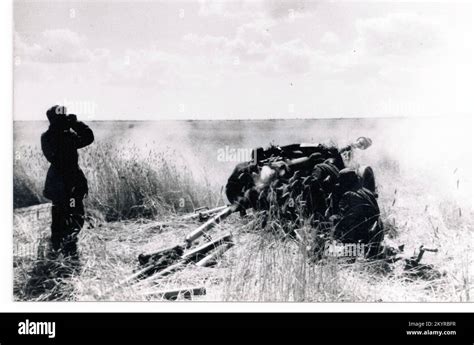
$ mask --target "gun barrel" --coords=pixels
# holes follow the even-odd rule
[[[366,150],[368,148],[372,145],[372,141],[370,138],[366,137],[359,137],[356,141],[350,144],[339,149],[339,153],[341,153],[341,154],[354,149]]]
[[[186,236],[185,240],[188,246],[195,240],[201,236],[207,231],[218,225],[221,221],[225,219],[231,214],[237,210],[237,205],[228,206],[216,215],[207,221],[192,232]]]

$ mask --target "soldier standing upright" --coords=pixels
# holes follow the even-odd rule
[[[50,124],[49,128],[41,137],[42,152],[51,164],[47,174],[44,191],[44,196],[52,201],[52,213],[51,236],[52,247],[55,252],[62,251],[65,256],[77,257],[77,236],[84,223],[84,212],[83,199],[88,191],[87,181],[78,163],[78,149],[88,146],[95,140],[92,130],[85,124],[77,120],[76,115],[68,115],[65,107],[55,105],[46,112]]]

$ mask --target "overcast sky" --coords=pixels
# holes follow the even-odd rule
[[[167,119],[336,117],[349,116],[419,116],[468,114],[472,109],[472,73],[473,11],[471,2],[453,2],[314,1],[113,1],[15,1],[15,36],[14,99],[15,120],[44,119],[46,108],[57,103],[65,103],[75,112],[90,119]]]

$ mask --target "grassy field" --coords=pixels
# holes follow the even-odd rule
[[[403,301],[471,301],[472,288],[472,161],[470,124],[439,123],[432,119],[418,120],[387,119],[383,120],[354,120],[239,121],[144,123],[91,123],[97,139],[94,145],[81,151],[81,165],[89,181],[90,191],[86,204],[90,220],[80,235],[81,264],[75,268],[65,259],[51,260],[44,255],[48,234],[48,218],[39,220],[21,216],[15,216],[14,297],[19,300],[160,300],[158,291],[179,287],[206,287],[207,295],[193,298],[199,300],[248,301],[376,302]],[[236,161],[219,159],[219,150],[248,148],[276,143],[331,141],[341,146],[361,135],[371,136],[375,144],[369,150],[356,154],[354,161],[374,167],[378,182],[379,202],[389,241],[395,244],[406,244],[405,254],[412,255],[421,244],[439,249],[438,253],[427,253],[423,261],[432,265],[442,274],[434,279],[409,278],[397,264],[389,271],[382,263],[361,261],[351,265],[335,260],[315,265],[306,255],[305,246],[279,237],[256,226],[251,216],[245,220],[234,214],[210,235],[231,231],[235,244],[213,269],[192,266],[160,280],[149,279],[137,284],[115,285],[136,270],[138,254],[181,243],[185,235],[200,224],[195,221],[181,221],[179,216],[201,206],[214,206],[224,204],[220,190]],[[47,164],[38,147],[39,136],[47,124],[17,123],[15,129],[14,194],[15,208],[46,201],[41,197]]]

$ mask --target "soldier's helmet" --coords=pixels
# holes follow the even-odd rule
[[[66,120],[67,111],[66,107],[57,105],[54,105],[54,106],[48,109],[46,113],[48,119],[51,124],[54,124]]]

